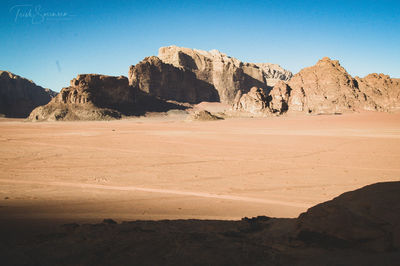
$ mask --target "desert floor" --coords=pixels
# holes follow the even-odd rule
[[[374,113],[358,113],[356,114],[267,118],[234,118],[221,121],[189,122],[178,116],[127,119],[116,121],[86,122],[54,122],[32,123],[21,120],[1,119],[0,127],[0,223],[24,221],[38,221],[48,219],[64,222],[100,221],[105,218],[111,218],[117,221],[143,219],[187,219],[191,218],[228,220],[261,215],[276,217],[296,217],[313,205],[331,199],[340,194],[375,182],[400,180],[400,114]]]

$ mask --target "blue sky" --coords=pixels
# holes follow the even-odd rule
[[[69,81],[80,73],[97,73],[111,75],[127,75],[129,66],[137,63],[146,56],[157,55],[159,47],[173,45],[208,50],[215,49],[246,62],[267,62],[276,63],[296,73],[302,68],[313,65],[322,57],[327,56],[340,61],[350,74],[362,76],[374,72],[383,73],[400,78],[400,1],[282,1],[188,1],[106,1],[44,1],[14,0],[0,2],[0,70],[7,70],[32,80],[37,84],[57,91],[69,85]]]

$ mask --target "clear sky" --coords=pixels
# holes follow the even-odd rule
[[[111,75],[127,75],[129,66],[137,63],[146,56],[157,55],[159,47],[173,45],[206,50],[216,49],[246,62],[265,62],[276,63],[296,73],[303,67],[314,65],[320,58],[327,56],[340,61],[350,74],[361,76],[374,72],[383,73],[400,78],[400,1],[350,1],[323,1],[267,1],[220,1],[216,0],[156,1],[149,0],[137,1],[59,1],[0,0],[0,70],[7,70],[32,80],[37,84],[57,91],[69,85],[69,81],[80,73],[97,73]]]

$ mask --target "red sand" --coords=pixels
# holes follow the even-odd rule
[[[294,117],[233,119],[205,122],[189,122],[178,119],[158,118],[130,119],[106,122],[63,122],[35,123],[4,119],[0,121],[0,219],[38,218],[78,221],[112,218],[116,220],[196,218],[209,219],[238,219],[245,216],[265,215],[279,217],[295,217],[310,207],[340,194],[375,182],[400,180],[400,114],[374,113],[364,113],[330,116],[302,116]]]

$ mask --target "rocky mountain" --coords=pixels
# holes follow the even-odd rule
[[[374,73],[370,74],[363,78],[355,77],[355,79],[361,91],[370,98],[378,105],[383,109],[388,111],[391,110],[396,110],[400,109],[400,79],[391,79],[389,75],[379,74]]]
[[[92,120],[120,118],[122,114],[128,114],[132,113],[135,106],[135,89],[129,85],[128,78],[121,76],[118,77],[95,74],[83,74],[78,76],[70,82],[70,86],[62,89],[60,93],[47,105],[38,107],[30,114],[29,119],[34,121],[51,120]]]
[[[289,110],[293,111],[313,113],[340,113],[348,111],[365,110],[380,110],[381,106],[377,105],[374,101],[360,90],[357,83],[338,62],[326,57],[317,62],[315,66],[304,68],[287,83],[291,89],[291,95],[289,101]]]
[[[196,78],[196,76],[192,71],[176,67],[162,61],[157,57],[153,56],[151,57],[147,57],[136,65],[130,67],[129,76],[130,85],[137,88],[142,92],[160,98],[160,99],[173,100],[181,102],[196,103],[204,101],[208,101],[212,102],[220,100],[218,93],[212,85]]]
[[[24,118],[28,116],[33,109],[41,105],[47,104],[57,93],[48,89],[42,88],[31,81],[7,71],[0,71],[0,113],[8,117]]]
[[[233,109],[250,113],[264,115],[300,112],[304,113],[321,114],[328,114],[359,111],[365,110],[380,111],[390,111],[399,109],[400,105],[400,84],[398,79],[392,79],[388,76],[381,74],[371,74],[362,79],[358,77],[354,78],[340,65],[338,61],[325,57],[317,62],[314,66],[305,68],[295,75],[286,83],[282,81],[277,82],[273,89],[268,92],[263,92],[266,94],[264,108],[255,112],[254,105],[261,106],[259,102],[249,98],[244,98],[247,102],[246,106],[236,104],[244,100],[238,97],[233,105]],[[245,93],[242,97],[247,97]]]
[[[226,55],[216,50],[208,51],[210,52],[195,49],[176,47],[178,46],[160,47],[158,57],[154,57],[146,58],[135,66],[131,66],[129,73],[130,84],[139,88],[139,90],[164,99],[194,103],[198,103],[204,101],[217,101],[232,104],[238,92],[247,93],[251,88],[255,86],[263,89],[267,89],[273,86],[277,80],[290,80],[292,73],[281,68],[277,65],[269,64],[264,64],[244,63],[235,58]]]

